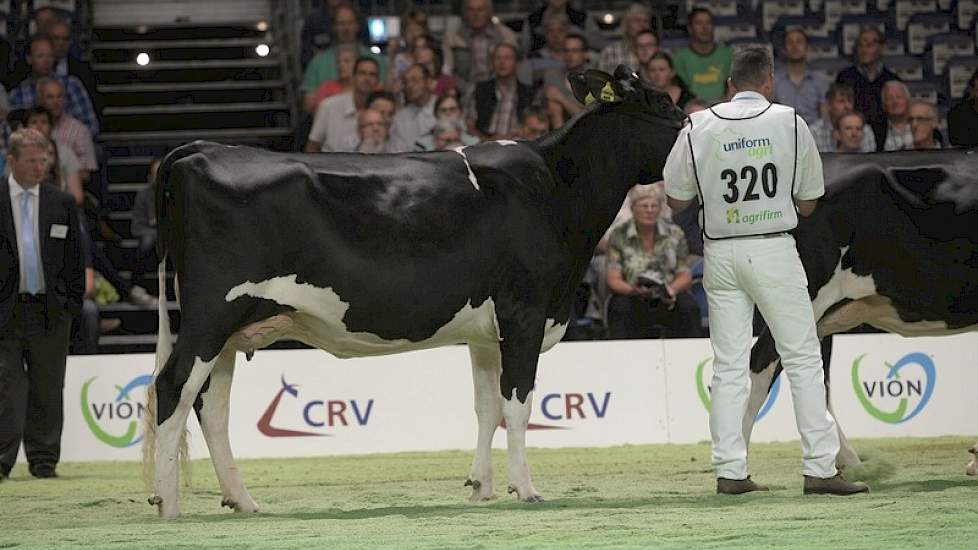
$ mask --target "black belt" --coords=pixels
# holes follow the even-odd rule
[[[17,296],[18,302],[25,303],[41,303],[45,302],[46,298],[46,294],[36,294],[22,293]]]

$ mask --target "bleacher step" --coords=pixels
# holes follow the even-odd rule
[[[99,72],[122,71],[150,71],[155,72],[165,70],[227,69],[244,68],[274,68],[280,65],[279,60],[274,58],[257,58],[255,59],[227,59],[205,60],[169,61],[155,61],[143,66],[135,62],[115,63],[92,63],[92,70]]]
[[[136,131],[102,132],[99,137],[101,142],[145,141],[175,143],[182,143],[199,139],[218,140],[244,140],[258,138],[283,137],[292,135],[292,129],[281,127],[276,128],[241,128],[159,131]]]
[[[185,48],[220,48],[250,46],[256,46],[263,43],[268,44],[268,39],[261,37],[243,37],[239,38],[217,39],[185,39],[163,40],[132,40],[102,41],[92,42],[89,47],[93,50],[100,50],[123,49],[155,50]]]
[[[157,83],[135,83],[98,85],[98,91],[102,93],[139,93],[162,92],[204,91],[225,90],[240,90],[280,88],[284,87],[284,81],[277,79],[273,80],[227,80],[203,82]]]
[[[185,104],[114,107],[106,107],[103,111],[104,116],[147,115],[152,114],[175,114],[243,112],[256,111],[283,111],[289,109],[289,105],[283,102],[252,102],[248,103],[220,103],[198,104],[189,103]]]

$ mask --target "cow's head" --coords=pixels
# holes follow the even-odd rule
[[[586,105],[596,101],[603,104],[618,105],[617,109],[653,117],[662,123],[677,129],[681,128],[685,116],[681,110],[677,108],[666,91],[655,88],[640,78],[637,73],[624,65],[619,65],[613,76],[603,71],[591,69],[581,72],[573,73],[568,76],[575,98]]]

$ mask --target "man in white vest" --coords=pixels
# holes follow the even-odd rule
[[[804,493],[853,494],[869,490],[865,484],[847,482],[834,466],[840,444],[836,424],[827,410],[821,354],[804,270],[790,232],[797,224],[799,215],[810,216],[824,190],[821,160],[808,126],[791,108],[768,101],[773,94],[773,61],[764,48],[748,47],[734,53],[729,80],[733,100],[691,115],[668,157],[664,172],[668,202],[676,213],[699,201],[704,244],[704,286],[707,292],[714,363],[711,398],[712,462],[716,472],[718,494],[733,494],[768,490],[748,476],[746,443],[742,427],[750,393],[749,364],[753,312],[755,303],[770,328],[791,386],[803,457]]]

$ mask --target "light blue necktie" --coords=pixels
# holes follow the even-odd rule
[[[25,281],[25,287],[28,293],[35,294],[39,292],[41,284],[41,277],[34,228],[34,218],[31,206],[31,194],[25,191],[21,195],[21,226],[20,245],[23,252]]]

